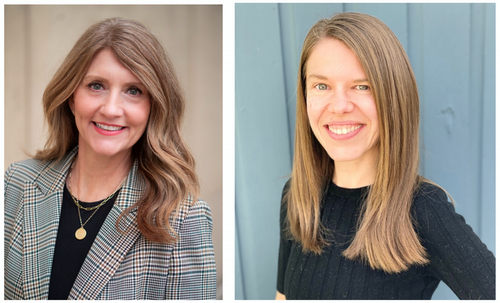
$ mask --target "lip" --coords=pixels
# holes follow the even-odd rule
[[[113,136],[121,134],[127,128],[120,125],[112,124],[107,123],[99,122],[92,121],[92,124],[97,133],[107,136]],[[123,127],[122,129],[115,131],[108,131],[97,127],[95,123],[103,124],[106,125],[110,126]]]
[[[358,134],[362,130],[363,130],[366,125],[366,124],[359,123],[353,122],[341,121],[343,122],[333,122],[326,125],[324,127],[327,133],[332,139],[339,140],[346,140],[352,138]],[[353,131],[346,134],[337,134],[330,131],[329,126],[357,126],[355,125],[360,125],[362,126]]]

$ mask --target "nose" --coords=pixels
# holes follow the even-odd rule
[[[108,117],[115,117],[123,115],[123,101],[122,103],[120,92],[116,91],[111,91],[105,98],[104,96],[103,102],[101,105],[100,110],[101,114],[102,114]]]
[[[328,109],[331,112],[337,115],[342,115],[353,110],[354,106],[346,92],[343,90],[336,90],[329,100]]]

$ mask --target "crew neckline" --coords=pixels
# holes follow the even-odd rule
[[[367,186],[358,188],[348,188],[340,187],[337,185],[332,181],[331,181],[328,189],[329,193],[339,196],[358,198],[361,197],[367,193],[370,187],[371,186]]]
[[[78,201],[79,203],[83,203],[82,206],[85,207],[93,207],[99,205],[102,201],[103,203],[104,199],[99,200],[101,201],[89,202],[87,202],[79,200]],[[66,184],[65,188],[65,192],[71,197],[71,194]],[[118,189],[115,193],[115,195],[118,195],[119,190]],[[113,200],[114,197],[113,197],[109,200]],[[72,201],[72,198],[71,199]]]

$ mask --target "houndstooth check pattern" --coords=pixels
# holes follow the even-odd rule
[[[140,197],[141,189],[135,163],[114,205],[95,240],[74,283],[68,299],[146,300],[151,299],[215,299],[216,287],[216,273],[212,239],[212,221],[210,209],[204,201],[199,200],[195,202],[189,200],[182,204],[178,215],[170,221],[179,238],[178,242],[169,245],[150,242],[141,235],[135,223],[136,211],[134,210],[120,222],[120,229],[128,231],[124,235],[116,229],[116,220],[123,210],[133,204]],[[76,147],[65,159],[56,163],[27,160],[12,164],[5,174],[5,235],[4,250],[5,299],[47,299],[48,295],[51,270],[66,174],[77,151]]]

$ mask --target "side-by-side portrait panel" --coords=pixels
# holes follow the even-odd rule
[[[222,299],[222,5],[104,5],[7,5],[5,9],[5,183],[4,188],[5,234],[4,269],[5,299],[163,300],[168,299]]]
[[[236,299],[455,299],[495,299],[495,4],[299,4],[239,4],[235,5],[235,162]]]

